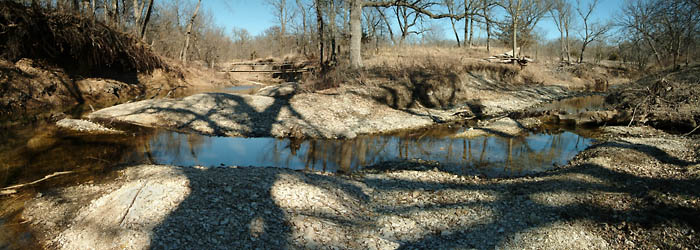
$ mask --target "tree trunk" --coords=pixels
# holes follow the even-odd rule
[[[471,50],[473,43],[473,36],[474,24],[473,19],[474,19],[473,15],[469,15],[470,30],[469,33],[469,47]]]
[[[378,8],[377,7],[378,13],[379,11],[381,17],[387,27],[387,31],[389,32],[389,36],[392,42],[392,44],[397,45],[397,41],[395,39],[391,25],[388,20],[384,14],[385,13]]]
[[[141,28],[140,36],[142,40],[145,40],[145,34],[147,25],[150,19],[151,14],[154,1],[155,0],[150,0],[149,3],[147,11],[143,24]]]
[[[487,37],[486,42],[487,52],[490,52],[490,21],[487,19],[485,20],[486,24],[486,31]],[[486,5],[485,5],[483,11],[484,17],[487,17],[487,9]],[[487,3],[483,3],[485,4]]]
[[[351,35],[350,48],[350,61],[351,67],[356,68],[360,68],[363,66],[361,54],[361,45],[362,29],[361,25],[362,7],[362,0],[352,0],[350,8],[350,31]]]
[[[460,40],[455,24],[455,20],[454,18],[450,18],[451,23],[452,27],[457,43],[458,47],[461,47],[461,43]]]
[[[565,40],[566,50],[566,54],[567,62],[571,63],[570,54],[570,44],[568,28],[567,29],[565,33],[566,35],[566,42]]]
[[[104,21],[108,26],[111,25],[109,21],[109,17],[108,12],[109,12],[108,5],[106,0],[103,0],[103,7]]]
[[[296,0],[297,5],[301,12],[302,18],[302,29],[303,29],[301,42],[302,46],[302,54],[305,55],[307,54],[306,46],[307,44],[306,40],[307,34],[306,15],[306,11],[301,0]]]
[[[323,9],[320,0],[315,0],[316,9],[317,25],[319,39],[319,43],[320,53],[319,62],[322,68],[322,70],[325,70],[324,55],[324,39],[323,32],[324,28],[323,15],[322,17]]]
[[[329,19],[328,22],[330,34],[331,49],[330,53],[330,60],[334,65],[337,61],[336,44],[336,27],[337,29],[336,20],[336,11],[334,3],[334,1],[329,1],[330,5],[328,11],[328,15]]]
[[[186,34],[185,44],[183,48],[183,51],[181,59],[184,65],[187,61],[187,55],[188,49],[190,45],[190,39],[194,22],[198,13],[201,4],[201,0],[198,0],[198,4],[197,4],[189,23],[187,27]]]
[[[560,22],[560,54],[560,61],[564,61],[566,47],[565,49],[565,37],[563,27]]]
[[[119,17],[119,7],[118,0],[112,0],[112,7],[113,11],[112,13],[113,17],[112,18],[112,22],[115,28],[118,28],[120,24]]]
[[[649,39],[645,39],[650,47],[651,47],[653,52],[654,52],[655,57],[659,66],[663,66],[663,64],[657,49],[656,48],[653,43]]]
[[[512,41],[513,57],[516,58],[517,58],[519,53],[516,51],[517,47],[517,23],[516,18],[518,18],[514,16],[512,19]]]
[[[468,20],[465,15],[464,33],[464,37],[463,42],[464,47],[467,47],[467,42],[469,35],[469,24]],[[471,1],[469,0],[464,0],[464,12],[467,13],[468,13],[469,9],[468,8],[468,1]]]
[[[588,43],[583,43],[582,46],[578,61],[578,63],[582,63],[583,62],[584,54],[587,44]]]
[[[133,26],[134,33],[138,34],[140,26],[140,20],[142,12],[142,10],[143,9],[139,8],[139,1],[137,0],[133,0],[133,8],[134,24],[134,28]]]

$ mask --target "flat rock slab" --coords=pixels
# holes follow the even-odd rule
[[[148,100],[119,105],[97,111],[89,115],[89,119],[107,119],[147,126],[193,131],[204,134],[222,136],[249,136],[254,137],[265,136],[288,137],[343,138],[353,138],[359,134],[381,133],[396,130],[423,127],[433,123],[433,119],[423,111],[406,111],[396,110],[389,107],[353,94],[333,95],[309,94],[298,94],[291,98],[277,98],[265,96],[218,93],[202,93],[179,99],[166,99]],[[447,111],[432,111],[433,116],[437,114],[443,116],[443,120],[451,119]]]

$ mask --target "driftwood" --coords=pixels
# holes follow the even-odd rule
[[[10,186],[0,189],[0,195],[6,195],[16,193],[16,190],[22,188],[26,186],[34,185],[54,177],[67,174],[73,173],[75,171],[64,171],[62,172],[57,172],[47,175],[44,177],[40,179],[27,183]]]
[[[685,134],[684,135],[684,136],[688,136],[692,134],[697,130],[700,128],[700,125],[697,126],[691,131]]]

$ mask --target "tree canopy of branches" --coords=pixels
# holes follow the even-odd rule
[[[659,66],[665,66],[669,64],[667,57],[671,59],[671,64],[677,68],[684,50],[686,54],[686,62],[689,60],[692,46],[697,46],[699,30],[700,11],[696,1],[690,0],[639,0],[637,1],[627,1],[623,9],[623,16],[617,20],[618,24],[626,33],[629,43],[637,46],[637,53],[643,53],[652,54]]]

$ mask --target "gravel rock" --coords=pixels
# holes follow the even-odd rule
[[[96,133],[107,134],[120,134],[125,132],[117,130],[110,128],[108,128],[94,122],[80,119],[73,119],[65,118],[60,120],[55,124],[59,127],[77,131],[84,132]]]
[[[477,178],[452,174],[426,162],[408,167],[363,170],[350,176],[336,176],[274,168],[235,167],[197,168],[145,165],[124,168],[119,179],[103,184],[53,189],[33,198],[26,207],[22,217],[46,238],[38,239],[55,248],[72,249],[89,247],[108,248],[169,248],[208,249],[229,248],[292,249],[325,248],[336,249],[457,248],[550,249],[660,248],[669,244],[681,248],[697,248],[700,244],[692,221],[678,218],[697,218],[700,209],[699,176],[691,173],[700,167],[696,150],[700,143],[687,138],[664,134],[653,137],[631,137],[623,133],[604,133],[597,144],[582,152],[567,166],[538,175],[504,179]]]

